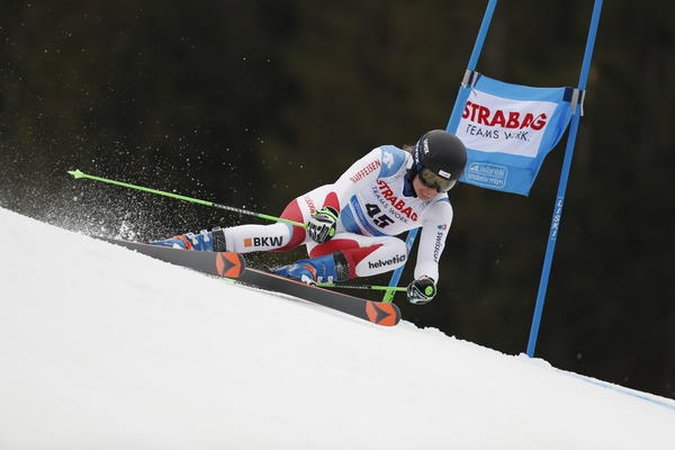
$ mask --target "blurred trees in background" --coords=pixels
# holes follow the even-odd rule
[[[74,0],[59,2],[4,1],[0,6],[0,206],[68,228],[145,239],[213,226],[242,223],[242,217],[68,178],[65,170],[74,169],[269,213],[279,213],[290,199],[320,184],[331,182],[356,159],[377,145],[413,143],[423,131],[445,126],[481,20],[485,2],[393,1],[294,2],[286,0],[155,2]],[[618,0],[605,3],[556,255],[538,349],[539,355],[559,367],[664,395],[675,396],[675,290],[672,286],[675,218],[671,169],[675,167],[672,102],[675,98],[674,3],[661,1],[639,4]],[[550,155],[528,199],[463,185],[451,192],[456,216],[443,259],[440,297],[427,307],[411,307],[399,301],[406,319],[509,353],[524,352],[562,159],[562,147]],[[525,1],[500,3],[478,69],[502,80],[537,86],[576,85],[592,3],[579,0],[549,2]],[[258,264],[274,264],[303,254],[297,250],[290,255],[259,255]]]

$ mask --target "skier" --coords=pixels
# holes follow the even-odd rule
[[[277,274],[311,284],[318,282],[339,282],[358,277],[366,277],[393,270],[403,265],[408,255],[405,242],[395,236],[418,227],[422,228],[414,277],[407,290],[408,301],[415,304],[423,304],[432,300],[437,291],[438,265],[453,216],[453,211],[447,193],[456,183],[466,164],[466,149],[458,137],[443,130],[432,130],[422,136],[409,151],[390,145],[377,147],[353,164],[335,183],[319,187],[291,201],[281,214],[282,218],[306,224],[306,229],[279,222],[271,225],[243,225],[175,236],[152,244],[191,250],[210,251],[229,251],[243,253],[259,251],[288,251],[305,243],[310,257],[273,270]]]

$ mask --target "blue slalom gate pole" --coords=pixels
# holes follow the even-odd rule
[[[571,122],[555,204],[553,210],[553,215],[540,281],[533,317],[527,349],[527,354],[530,358],[534,356],[536,344],[542,316],[554,252],[562,215],[566,191],[581,114],[581,107],[576,110]],[[578,86],[581,91],[585,92],[602,6],[602,0],[595,0],[586,45]]]
[[[476,68],[483,46],[498,0],[489,0],[469,61],[467,69],[472,71]],[[456,100],[449,122],[447,129],[455,129],[459,122],[464,105],[466,102],[466,96],[459,96]],[[405,266],[405,264],[394,271],[388,286],[393,288],[397,286]],[[407,250],[409,255],[420,228],[409,231],[406,241]],[[383,302],[391,302],[395,293],[394,289],[386,291],[383,298]]]

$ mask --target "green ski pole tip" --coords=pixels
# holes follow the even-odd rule
[[[71,175],[75,178],[77,179],[79,178],[83,178],[85,174],[78,169],[71,171],[66,172]]]

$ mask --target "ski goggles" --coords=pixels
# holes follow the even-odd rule
[[[451,176],[450,178],[444,178],[427,168],[423,168],[419,173],[420,178],[424,185],[428,187],[436,189],[439,192],[447,192],[454,187],[457,182],[457,179]]]

